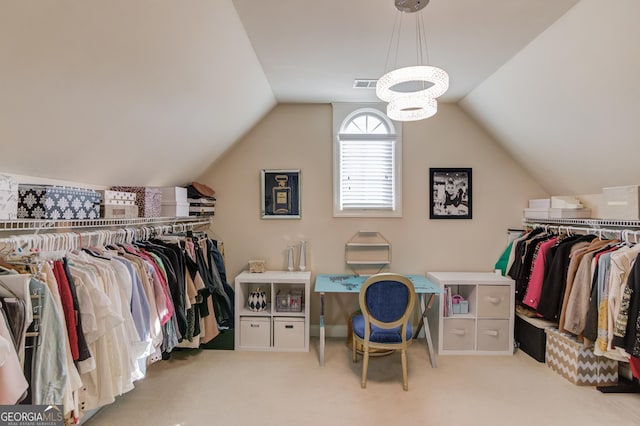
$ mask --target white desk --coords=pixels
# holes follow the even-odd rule
[[[332,274],[317,274],[315,280],[314,291],[320,294],[321,305],[320,316],[320,365],[324,366],[325,338],[324,311],[324,297],[325,293],[359,293],[361,287],[367,277],[363,276]],[[428,320],[426,315],[433,303],[435,296],[442,293],[442,289],[437,285],[433,283],[423,276],[419,275],[406,275],[414,285],[415,291],[420,297],[420,305],[421,317],[420,322],[414,334],[414,339],[417,337],[423,325],[424,327],[427,347],[432,368],[436,368],[436,363]]]

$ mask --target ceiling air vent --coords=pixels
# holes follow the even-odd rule
[[[355,79],[353,84],[353,88],[360,89],[375,89],[376,87],[377,79]]]

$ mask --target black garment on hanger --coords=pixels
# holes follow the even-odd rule
[[[204,253],[202,248],[198,242],[194,240],[194,248],[196,255],[196,261],[201,276],[205,283],[206,287],[213,298],[213,302],[217,323],[219,328],[229,328],[233,327],[234,319],[233,305],[225,290],[215,265],[208,253]]]
[[[547,263],[549,267],[545,269],[545,276],[542,287],[540,300],[536,311],[546,319],[557,322],[560,316],[567,280],[567,276],[570,260],[569,255],[574,244],[581,242],[589,242],[598,237],[594,235],[577,235],[566,238],[551,248],[548,254],[553,256],[552,263]],[[548,256],[545,260],[548,262],[550,260]]]
[[[187,317],[186,313],[185,290],[184,262],[179,254],[177,254],[167,246],[163,245],[161,241],[157,240],[147,242],[140,243],[140,246],[146,251],[158,256],[161,260],[165,269],[171,298],[174,306],[174,310],[176,317],[179,334],[179,341],[187,334]]]

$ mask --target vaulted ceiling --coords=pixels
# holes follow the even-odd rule
[[[0,4],[0,171],[99,184],[179,185],[196,177],[262,119],[278,103],[311,103],[376,101],[374,91],[352,88],[354,78],[378,78],[384,71],[396,11],[392,0],[183,0],[39,1],[3,0]],[[599,193],[602,186],[640,183],[637,164],[640,106],[640,55],[638,51],[640,4],[637,0],[482,0],[431,0],[424,12],[430,63],[448,70],[452,87],[439,101],[459,104],[552,194]]]

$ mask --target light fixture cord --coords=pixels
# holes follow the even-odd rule
[[[424,19],[422,15],[422,11],[418,11],[416,21],[417,48],[417,61],[419,65],[428,65],[429,61],[429,54],[425,28]],[[427,86],[424,81],[422,83],[423,87]]]
[[[395,55],[393,61],[394,69],[397,65],[397,60],[399,49],[399,44],[401,31],[402,21],[402,12],[398,11],[396,12],[396,16],[394,20],[394,24],[388,48],[384,69],[382,74],[386,73],[391,69],[389,66],[389,62],[392,52],[395,38]]]

